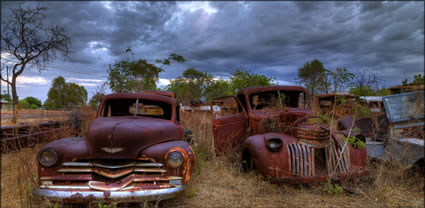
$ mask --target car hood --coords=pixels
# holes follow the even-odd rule
[[[144,117],[126,116],[124,117],[103,117],[95,119],[90,125],[87,136],[87,144],[89,156],[92,159],[136,159],[139,153],[144,149],[152,145],[171,140],[181,140],[181,127],[170,121],[166,120]]]

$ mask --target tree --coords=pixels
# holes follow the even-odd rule
[[[31,109],[31,105],[25,100],[20,100],[19,103],[19,109]]]
[[[68,108],[79,107],[86,104],[87,98],[87,92],[85,88],[74,83],[67,83],[63,77],[59,76],[53,80],[52,86],[48,93],[48,97],[43,106],[47,109],[59,109]]]
[[[354,87],[350,88],[350,94],[358,96],[384,96],[389,95],[389,90],[383,87],[379,89],[374,90],[367,86],[363,86],[365,87]]]
[[[380,89],[375,90],[375,96],[385,96],[390,95],[390,91],[384,87],[383,87]]]
[[[354,86],[350,88],[350,93],[357,96],[384,96],[389,94],[389,90],[384,87],[380,87],[382,80],[376,73],[370,72],[365,69],[364,69],[356,73],[352,83],[350,84],[354,85]]]
[[[424,85],[425,83],[425,75],[417,74],[418,75],[414,75],[414,80],[409,84],[412,85]]]
[[[336,92],[342,91],[346,89],[346,84],[356,76],[352,73],[348,72],[349,71],[345,68],[337,68],[335,71],[325,70],[325,73],[328,78],[327,77],[326,82],[329,84],[326,84],[326,91],[328,91],[328,86],[333,86],[333,93],[338,93]]]
[[[172,60],[181,63],[186,61],[182,56],[172,53],[168,58],[164,59],[159,59],[154,62],[162,65],[158,67],[158,66],[143,59],[134,60],[134,55],[130,47],[126,50],[126,53],[131,55],[132,60],[127,59],[116,62],[113,66],[109,66],[108,73],[108,81],[110,88],[113,92],[119,93],[126,92],[137,92],[143,90],[156,90],[156,82],[159,78],[159,73],[164,71],[161,67],[165,65],[170,65]]]
[[[350,88],[350,94],[358,96],[371,96],[375,95],[375,94],[374,90],[367,86],[362,86],[364,87],[356,87]]]
[[[328,87],[327,77],[325,73],[327,71],[326,70],[321,62],[316,59],[314,59],[311,63],[307,62],[303,67],[298,69],[298,82],[306,87],[311,99],[317,94],[320,92],[325,90],[324,87]]]
[[[377,90],[382,81],[378,76],[376,73],[366,71],[366,69],[364,69],[355,74],[355,77],[352,83],[355,86],[353,87],[358,87],[361,89],[367,89],[363,87],[367,87],[373,90]]]
[[[232,87],[231,82],[221,79],[217,79],[219,80],[214,80],[205,88],[205,92],[204,95],[207,102],[211,102],[214,98],[224,96],[233,95]]]
[[[242,89],[247,87],[258,86],[271,86],[274,79],[275,78],[269,78],[263,75],[256,74],[242,68],[239,68],[234,71],[230,79],[233,93],[237,90]]]
[[[104,97],[107,84],[107,82],[105,82],[103,83],[97,87],[95,94],[92,96],[89,102],[89,105],[93,108],[95,109],[100,105],[101,101],[103,98]]]
[[[17,116],[18,98],[16,87],[16,80],[18,76],[22,74],[28,65],[37,68],[40,72],[46,68],[46,64],[56,58],[56,54],[58,53],[66,57],[69,53],[68,46],[70,42],[70,38],[66,34],[63,27],[52,25],[46,26],[43,22],[45,16],[43,12],[48,9],[39,5],[24,7],[21,3],[17,8],[11,9],[12,14],[2,22],[1,33],[1,52],[9,55],[14,58],[11,61],[15,64],[8,65],[8,62],[2,62],[2,69],[10,70],[12,76],[10,81],[1,76],[0,79],[10,85],[12,90],[13,108],[13,112],[12,122],[16,123]]]
[[[183,77],[179,77],[171,81],[170,85],[167,86],[167,90],[174,92],[176,95],[176,99],[181,102],[188,104],[190,100],[194,100],[199,101],[204,95],[205,90],[211,82],[213,80],[213,76],[207,72],[203,72],[199,71],[194,68],[187,68],[183,73]]]
[[[31,106],[36,106],[34,107],[36,109],[41,107],[42,105],[42,104],[41,100],[38,99],[30,96],[28,97],[27,97],[24,99],[22,100],[24,100]],[[33,110],[33,107],[31,107],[32,108]]]

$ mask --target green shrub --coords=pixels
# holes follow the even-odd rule
[[[20,100],[18,104],[18,108],[21,109],[30,109],[31,107],[31,105],[25,100]]]
[[[346,137],[345,140],[346,141],[354,148],[356,149],[360,149],[364,147],[365,145],[365,143],[358,138],[354,136],[348,136],[350,137]]]
[[[325,191],[329,194],[334,195],[339,194],[343,192],[343,188],[340,185],[336,184],[328,184],[325,189]]]

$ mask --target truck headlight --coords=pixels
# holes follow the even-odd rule
[[[281,149],[282,143],[283,142],[279,139],[277,138],[272,138],[267,141],[267,145],[268,149],[272,151],[273,152],[277,152]]]
[[[38,155],[38,159],[41,164],[46,167],[49,167],[55,165],[58,160],[58,155],[54,150],[50,149],[47,149],[40,151]]]
[[[173,152],[169,152],[167,156],[167,163],[170,167],[174,168],[178,168],[179,167],[183,164],[185,159],[183,155],[180,151],[171,151]]]

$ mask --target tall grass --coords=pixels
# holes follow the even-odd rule
[[[329,184],[323,183],[300,185],[277,185],[271,184],[260,175],[255,172],[246,173],[241,170],[240,149],[236,148],[231,152],[221,156],[214,156],[211,116],[207,113],[187,112],[183,118],[185,127],[194,131],[195,139],[194,149],[196,153],[197,165],[191,181],[183,195],[175,199],[163,202],[164,207],[174,206],[179,207],[283,207],[287,206],[292,207],[409,207],[422,207],[424,203],[424,177],[416,173],[412,173],[407,166],[391,162],[369,161],[366,167],[371,170],[369,175],[362,177],[351,177],[339,182],[337,187],[341,187],[344,191],[340,193],[329,193]]]
[[[94,112],[89,109],[81,109],[81,124],[78,129],[72,128],[65,128],[60,131],[55,131],[37,139],[32,142],[39,142],[39,144],[29,144],[29,147],[22,146],[21,141],[17,140],[7,145],[2,145],[2,152],[6,152],[8,154],[2,154],[1,161],[1,187],[2,191],[1,197],[2,207],[47,207],[53,204],[43,201],[37,201],[32,195],[32,189],[37,186],[37,166],[38,162],[37,158],[37,154],[39,150],[44,144],[57,139],[68,137],[85,135],[90,122],[95,117]],[[64,128],[68,124],[64,124]],[[42,118],[41,121],[45,121]]]

